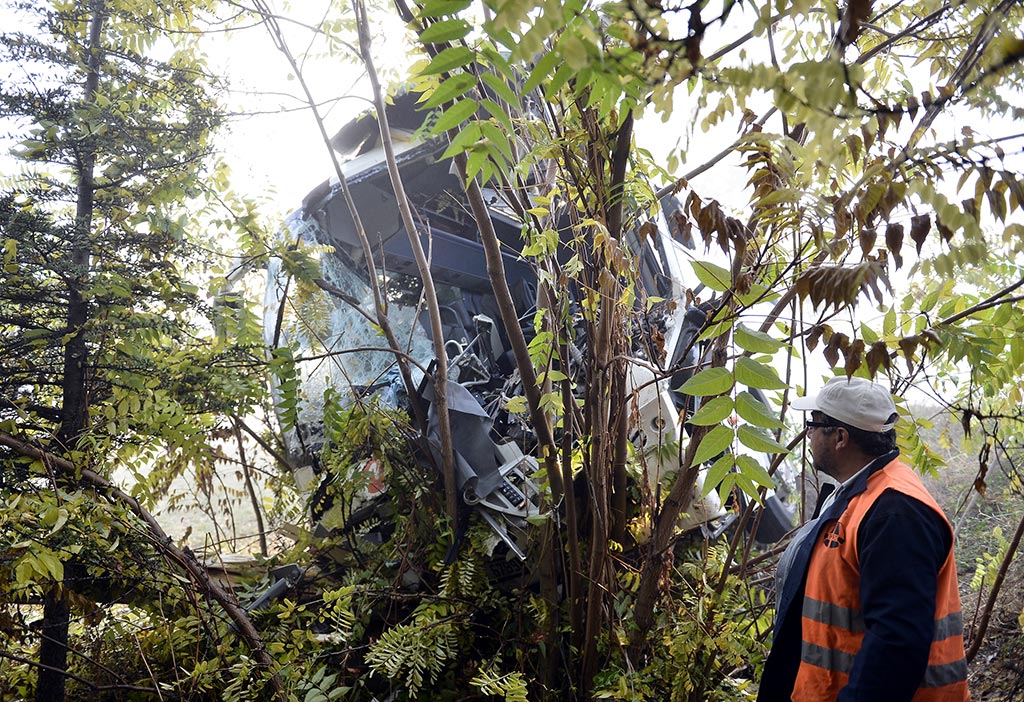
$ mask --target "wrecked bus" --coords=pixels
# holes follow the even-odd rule
[[[527,561],[530,517],[541,509],[534,438],[528,425],[508,410],[508,400],[518,394],[519,377],[497,309],[478,232],[450,159],[442,158],[447,143],[418,135],[424,115],[415,109],[413,95],[403,95],[388,106],[388,119],[402,181],[421,224],[417,233],[427,254],[439,301],[449,373],[449,405],[460,499],[500,537],[498,560]],[[309,304],[308,319],[286,323],[290,279],[278,258],[269,263],[265,305],[265,341],[271,349],[290,345],[319,351],[298,363],[302,398],[286,440],[298,485],[312,494],[323,493],[324,476],[317,461],[325,440],[323,397],[331,391],[350,398],[372,396],[393,407],[404,407],[408,403],[392,352],[384,348],[378,327],[361,311],[374,309],[364,250],[337,177],[315,187],[286,221],[289,240],[320,248],[321,293]],[[375,257],[377,279],[384,285],[390,322],[418,368],[429,368],[436,351],[420,298],[422,282],[392,187],[375,117],[366,115],[344,126],[331,143],[345,158],[343,173]],[[693,242],[669,235],[671,215],[658,223],[659,236],[628,235],[627,245],[638,260],[639,282],[650,296],[668,300],[654,311],[667,368],[696,368],[704,347],[694,341],[706,323],[706,306],[685,305]],[[647,364],[635,364],[629,374],[638,419],[631,441],[642,459],[651,494],[664,494],[679,466],[677,452],[659,450],[668,442],[678,442],[686,428],[679,415],[694,411],[695,400],[677,389],[693,372],[685,370],[661,379]],[[491,220],[502,244],[506,278],[524,332],[532,334],[537,301],[537,275],[522,256],[521,223],[496,192],[484,190]],[[735,513],[714,490],[703,491],[703,470],[677,528],[700,531],[709,539],[727,528]],[[313,504],[314,521],[321,530],[343,527],[386,500],[387,486],[371,478],[359,504],[342,514],[337,506]],[[792,526],[793,512],[781,497],[769,490],[754,537],[763,544],[779,540]],[[430,382],[418,371],[418,398],[433,412]],[[660,203],[668,216],[682,208],[671,194]],[[767,403],[760,390],[749,390]]]

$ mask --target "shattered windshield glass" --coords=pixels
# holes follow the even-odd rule
[[[374,299],[361,264],[354,264],[336,252],[323,252],[320,263],[325,290],[317,289],[305,294],[288,294],[280,325],[281,340],[295,341],[302,350],[302,361],[298,364],[302,394],[299,420],[303,431],[322,435],[325,390],[332,389],[341,395],[344,405],[352,398],[392,384],[397,374],[394,353],[385,349],[387,344],[379,327],[362,312],[374,317]],[[425,367],[433,357],[433,348],[427,332],[417,317],[422,283],[412,276],[382,273],[380,280],[385,291],[388,317],[400,344],[413,360]],[[272,343],[279,309],[289,283],[280,261],[274,258],[269,265],[265,327],[268,343]],[[303,241],[315,244],[326,239],[315,220],[292,224],[301,224]],[[318,443],[315,436],[308,436],[313,444]]]

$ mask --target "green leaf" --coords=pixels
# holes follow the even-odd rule
[[[525,397],[519,396],[509,398],[506,402],[506,409],[512,413],[525,413],[528,409],[528,405]]]
[[[502,107],[492,100],[488,99],[484,99],[480,101],[481,106],[485,108],[489,114],[499,122],[507,131],[510,136],[514,133],[513,125],[509,116]]]
[[[424,29],[419,38],[422,43],[441,43],[453,41],[461,39],[467,35],[471,28],[468,22],[460,18],[451,18],[437,21]]]
[[[718,459],[708,470],[704,478],[704,483],[702,491],[702,497],[706,496],[721,483],[725,477],[732,469],[735,463],[735,456],[731,452]]]
[[[678,390],[684,394],[695,396],[704,396],[717,395],[727,392],[733,385],[732,375],[727,369],[720,367],[706,369],[698,373],[685,382]]]
[[[519,99],[509,86],[504,79],[492,73],[484,72],[481,77],[484,83],[489,87],[502,99],[512,105],[519,105]]]
[[[723,496],[728,495],[732,490],[734,485],[736,484],[737,474],[733,472],[729,472],[723,479],[721,483],[718,487],[719,494]]]
[[[579,36],[567,33],[562,35],[558,48],[566,63],[575,70],[579,70],[585,67],[588,62],[588,55],[587,46]]]
[[[737,436],[742,444],[755,451],[765,453],[779,453],[788,451],[785,446],[777,442],[763,430],[747,425],[741,425],[737,430]]]
[[[476,50],[487,60],[481,62],[496,70],[501,75],[513,81],[517,73],[505,57],[491,44],[484,44]]]
[[[760,501],[760,497],[757,486],[744,474],[737,472],[729,475],[735,479],[735,483],[747,496],[756,501]]]
[[[774,482],[766,469],[753,457],[746,455],[740,455],[737,459],[737,466],[740,472],[758,485],[770,488],[774,488]]]
[[[480,123],[481,133],[496,150],[510,163],[513,159],[513,154],[509,140],[508,134],[504,133],[494,124],[488,121],[484,121]],[[502,164],[503,166],[508,164]]]
[[[735,372],[737,382],[748,387],[762,389],[781,389],[786,387],[785,383],[780,379],[776,371],[770,367],[747,357],[741,357],[736,361]]]
[[[15,568],[15,584],[20,588],[24,588],[31,584],[34,579],[33,574],[35,570],[34,565],[36,561],[29,556],[26,556],[19,561]]]
[[[717,292],[724,292],[729,289],[731,282],[731,273],[726,269],[706,261],[692,261],[691,265],[700,282],[710,289]]]
[[[467,99],[456,102],[444,112],[431,129],[432,134],[440,134],[457,126],[476,112],[478,104],[475,100]]]
[[[735,319],[728,310],[728,308],[722,308],[722,316],[727,317],[720,321],[710,320],[698,337],[698,341],[704,341],[716,338],[730,331],[734,325]]]
[[[67,521],[68,517],[68,510],[54,508],[48,510],[46,523],[50,521],[51,511],[53,514],[53,524],[49,534],[51,536],[61,530]]]
[[[732,398],[728,396],[722,396],[714,398],[703,405],[688,419],[688,423],[700,426],[708,426],[718,424],[724,420],[732,413],[734,406]]]
[[[861,337],[867,345],[878,341],[878,336],[872,329],[862,322],[860,326]]]
[[[547,78],[558,62],[559,58],[555,52],[548,52],[541,57],[536,63],[522,89],[523,94],[527,94],[539,86],[543,80]]]
[[[575,75],[575,72],[568,64],[562,63],[558,67],[544,91],[545,97],[549,100],[553,100],[567,81]]]
[[[448,15],[454,15],[470,6],[473,0],[427,0],[422,6],[420,10],[421,17],[433,18]]]
[[[464,127],[451,141],[448,147],[442,155],[442,158],[449,158],[461,152],[469,149],[477,140],[481,138],[481,130],[477,122],[471,122]]]
[[[475,85],[476,81],[472,75],[465,73],[459,73],[448,78],[435,88],[423,104],[424,108],[433,108],[463,95]]]
[[[783,346],[782,342],[777,341],[769,335],[758,330],[752,330],[741,323],[736,326],[734,334],[734,339],[737,345],[746,351],[753,353],[760,353],[771,354],[777,351]]]
[[[760,301],[770,301],[778,298],[778,293],[769,293],[768,288],[762,284],[755,282],[751,284],[749,292],[737,296],[740,302],[746,306],[750,306]]]
[[[890,307],[885,315],[883,323],[883,332],[885,336],[889,337],[895,334],[897,323],[895,308],[894,307]]]
[[[710,430],[701,441],[696,451],[693,461],[696,465],[702,464],[724,452],[732,443],[734,439],[734,430],[721,424]]]
[[[463,46],[459,45],[449,47],[438,53],[421,73],[421,75],[432,75],[450,71],[463,66],[473,61],[475,57],[474,52]]]
[[[765,428],[783,428],[784,424],[777,418],[763,402],[750,392],[744,391],[737,395],[735,403],[737,412],[742,419],[755,426]]]
[[[55,581],[63,580],[64,574],[64,568],[63,564],[53,552],[47,549],[37,551],[36,556],[37,562],[43,565],[48,573],[52,576]]]

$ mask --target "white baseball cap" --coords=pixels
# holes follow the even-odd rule
[[[804,411],[818,411],[844,423],[868,432],[883,433],[893,428],[898,417],[892,418],[897,412],[891,393],[885,388],[864,378],[839,376],[829,380],[816,395],[795,398],[791,403],[792,408]]]

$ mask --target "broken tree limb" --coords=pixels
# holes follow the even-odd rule
[[[156,547],[164,557],[182,567],[195,585],[202,593],[216,601],[230,618],[239,634],[248,645],[257,663],[268,672],[275,699],[285,702],[287,697],[281,681],[275,670],[276,664],[267,651],[261,636],[245,612],[224,589],[212,581],[207,570],[190,551],[184,550],[176,546],[157,521],[136,499],[90,469],[80,468],[71,462],[5,432],[0,432],[0,444],[23,456],[37,460],[78,482],[92,487],[112,501],[124,505],[146,525]]]

